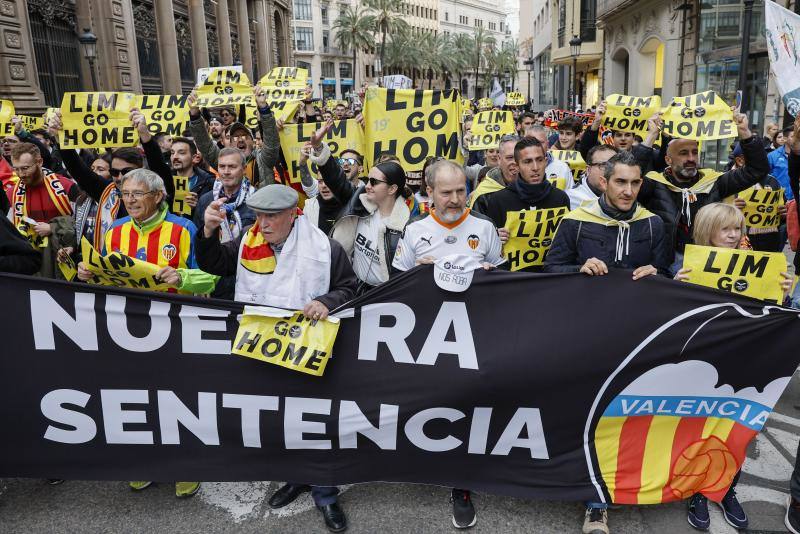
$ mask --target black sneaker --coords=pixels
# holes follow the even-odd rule
[[[688,514],[687,518],[690,525],[696,529],[704,531],[708,530],[710,525],[710,518],[708,510],[708,502],[706,497],[701,494],[694,494],[689,501]]]
[[[784,522],[787,529],[794,534],[800,534],[800,502],[789,496],[785,518]]]
[[[734,489],[731,488],[720,503],[726,522],[737,529],[745,529],[748,525],[748,519],[744,510],[736,497]]]
[[[454,527],[460,529],[465,529],[473,527],[477,521],[475,510],[471,500],[470,491],[453,488],[451,495],[451,499],[453,506],[453,511],[452,522]]]

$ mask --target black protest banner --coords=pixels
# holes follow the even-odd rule
[[[713,499],[721,498],[744,459],[746,445],[758,433],[797,366],[796,313],[736,295],[656,277],[633,282],[628,272],[614,270],[604,277],[477,271],[468,292],[448,293],[435,286],[430,265],[411,270],[353,302],[340,312],[341,326],[324,376],[316,377],[230,354],[242,307],[235,303],[132,290],[106,288],[0,274],[0,291],[17,309],[0,324],[6,349],[0,364],[0,476],[127,480],[297,480],[324,485],[380,480],[424,483],[553,500],[596,500],[644,504],[680,499],[700,490]]]

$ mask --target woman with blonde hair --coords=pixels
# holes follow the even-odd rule
[[[698,211],[693,226],[694,245],[739,249],[750,249],[749,244],[745,238],[746,233],[745,220],[742,212],[732,204],[712,203],[703,207]],[[746,528],[748,524],[747,515],[736,498],[735,489],[739,476],[738,472],[729,490],[720,503],[726,522],[738,529]],[[708,530],[710,523],[707,498],[698,492],[690,498],[688,508],[688,523],[698,530]],[[785,299],[791,289],[792,277],[783,271],[780,283]],[[692,268],[682,267],[675,276],[676,280],[687,281]]]

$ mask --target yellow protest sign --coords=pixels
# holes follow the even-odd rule
[[[142,113],[147,121],[148,129],[152,135],[163,133],[173,136],[181,136],[188,127],[189,120],[188,95],[136,95],[135,105]]]
[[[63,95],[61,113],[63,126],[59,140],[63,149],[130,147],[135,146],[139,143],[138,131],[132,126],[129,116],[136,97],[130,93],[108,92],[94,92],[84,93],[68,92]]]
[[[470,99],[466,98],[462,98],[461,101],[462,112],[464,112],[468,110],[472,110],[472,102]]]
[[[288,101],[300,101],[305,98],[308,78],[308,71],[304,69],[292,67],[275,67],[268,74],[261,78],[259,84],[265,92],[268,103],[272,106],[273,102]]]
[[[43,117],[37,117],[26,115],[18,115],[25,129],[30,132],[31,131],[45,128],[45,121]]]
[[[301,105],[301,101],[275,101],[270,103],[270,107],[274,115],[275,120],[281,120],[287,123],[295,114]],[[245,121],[245,126],[256,132],[259,127],[259,114],[256,105],[248,106],[245,107],[246,112]]]
[[[509,263],[510,271],[517,271],[528,267],[539,266],[543,265],[547,252],[552,245],[552,241],[561,220],[569,210],[565,207],[551,209],[535,210],[525,210],[507,213],[505,227],[509,233],[509,238],[502,249]]]
[[[743,210],[746,226],[750,228],[776,228],[780,225],[781,219],[779,212],[779,207],[785,204],[783,189],[774,190],[761,188],[757,189],[751,187],[739,193],[737,197],[745,200],[746,205]]]
[[[601,126],[617,131],[632,132],[639,135],[643,138],[647,136],[648,120],[661,109],[661,97],[656,95],[648,97],[636,97],[618,94],[612,94],[606,97],[606,112],[603,117]]]
[[[212,68],[207,77],[196,89],[198,107],[218,107],[254,104],[254,98],[250,81],[246,74],[230,68]]]
[[[490,98],[481,98],[478,102],[478,109],[481,110],[489,110],[493,108],[494,107],[494,103],[492,99]]]
[[[326,320],[314,321],[306,317],[300,312],[281,314],[279,310],[272,314],[246,306],[235,338],[231,354],[247,357],[273,364],[296,371],[316,376],[323,376],[339,327],[339,320],[332,317]]]
[[[507,92],[505,96],[506,97],[505,102],[505,106],[521,106],[525,105],[525,98],[521,92]]]
[[[464,159],[459,148],[460,135],[459,112],[459,93],[455,90],[422,90],[369,87],[366,92],[364,114],[366,123],[365,140],[365,157],[368,168],[383,152],[395,155],[406,172],[417,172],[422,170],[425,160],[430,156],[441,157],[461,163]]]
[[[683,97],[675,97],[662,116],[663,120],[662,133],[675,138],[681,138],[697,140],[712,140],[729,138],[737,136],[737,130],[733,117],[733,113],[728,104],[713,91],[704,92]]]
[[[77,274],[77,268],[74,261],[71,257],[67,255],[65,261],[57,261],[57,265],[65,280],[69,281],[73,281]]]
[[[175,191],[171,211],[178,215],[191,215],[192,209],[185,200],[190,191],[189,182],[189,177],[173,175],[173,180]]]
[[[586,169],[586,164],[580,152],[576,150],[550,150],[550,152],[554,158],[563,161],[568,164],[572,172],[574,181],[578,182],[580,178],[580,173]]]
[[[15,113],[14,103],[10,100],[0,100],[0,137],[4,137],[14,133],[14,127],[11,120]]]
[[[783,299],[783,293],[779,284],[782,279],[781,272],[787,272],[787,263],[785,255],[781,253],[772,253],[733,249],[692,245],[687,245],[684,254],[683,268],[691,268],[688,282],[755,298],[780,303]]]
[[[471,132],[470,150],[482,150],[498,148],[502,136],[508,134],[512,134],[516,131],[512,112],[508,111],[483,111],[474,116]]]
[[[567,182],[568,178],[557,176],[555,177],[547,178],[550,183],[557,188],[563,191],[567,190]]]
[[[83,262],[88,270],[94,274],[92,283],[103,285],[160,291],[174,288],[174,286],[164,283],[157,279],[154,275],[161,269],[157,265],[149,263],[115,252],[105,255],[99,254],[84,236],[81,240],[81,246]]]
[[[286,124],[279,134],[282,151],[285,156],[291,183],[300,183],[299,164],[300,151],[304,144],[310,140],[312,134],[321,127],[322,123],[302,123],[298,124]],[[360,154],[364,154],[364,131],[355,119],[334,121],[333,125],[324,138],[331,151],[332,157],[336,157],[347,149],[355,150]],[[318,171],[315,164],[309,162],[312,175]]]

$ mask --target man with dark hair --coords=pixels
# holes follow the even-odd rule
[[[531,112],[523,112],[517,119],[516,124],[517,134],[521,136],[523,135],[527,128],[533,126],[536,122],[536,115]]]
[[[568,116],[559,122],[557,140],[553,145],[552,149],[563,150],[578,150],[578,143],[580,135],[583,129],[583,123],[578,117],[572,116]]]
[[[174,137],[172,141],[170,152],[170,163],[173,174],[177,176],[188,176],[190,192],[186,197],[186,202],[192,209],[192,218],[200,196],[212,190],[216,179],[208,172],[198,166],[202,159],[192,139],[184,137]]]
[[[514,145],[514,158],[519,170],[519,176],[515,181],[501,190],[483,195],[476,202],[473,209],[489,217],[497,228],[504,228],[509,213],[517,213],[521,211],[547,209],[563,207],[569,208],[570,203],[567,194],[554,186],[546,178],[547,157],[544,146],[534,137],[525,137]],[[539,267],[531,267],[524,270],[535,272],[542,269]]]
[[[659,273],[668,274],[663,220],[637,204],[637,197],[643,183],[641,170],[635,157],[626,150],[610,158],[604,166],[604,180],[606,187],[598,199],[585,203],[564,217],[560,225],[545,261],[544,272],[582,272],[591,276],[607,274],[609,267],[633,269],[633,280]]]
[[[339,155],[338,161],[347,178],[354,187],[359,187],[363,184],[360,179],[363,163],[363,156],[357,151],[353,149],[344,149]]]

